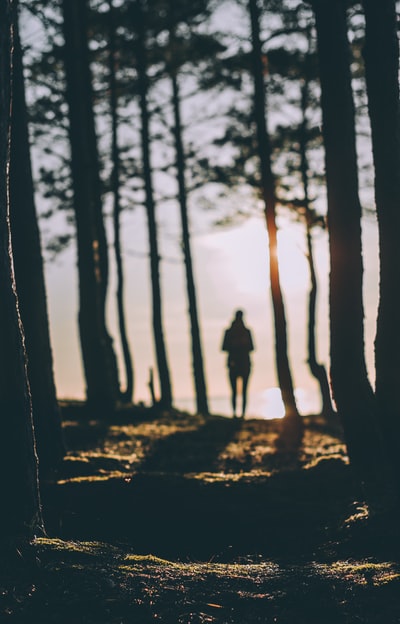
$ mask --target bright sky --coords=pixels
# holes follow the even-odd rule
[[[224,410],[227,406],[219,399],[229,397],[224,355],[220,350],[223,329],[231,322],[234,310],[239,307],[245,310],[245,319],[253,332],[256,348],[253,358],[253,372],[250,380],[251,410],[257,410],[264,397],[274,397],[277,383],[275,374],[273,324],[269,287],[267,238],[263,219],[252,218],[238,226],[195,236],[192,241],[207,383],[212,409]],[[282,221],[279,237],[279,247],[282,288],[285,296],[291,364],[300,410],[319,409],[319,400],[316,384],[308,372],[306,342],[308,277],[303,226]],[[60,397],[84,398],[84,388],[77,325],[77,282],[75,253],[71,248],[54,262],[46,266],[48,297],[57,390]],[[150,397],[147,385],[150,366],[156,369],[152,333],[148,257],[128,253],[136,250],[146,251],[147,243],[144,215],[138,212],[124,216],[124,239],[126,282],[126,306],[129,337],[134,359],[135,377],[135,401],[149,402]],[[175,402],[178,406],[193,397],[193,388],[185,280],[181,262],[171,262],[167,260],[162,263],[162,283],[164,328]],[[373,345],[377,299],[376,226],[369,216],[364,221],[366,332],[366,351],[371,374],[373,370]],[[326,232],[315,234],[316,261],[319,279],[318,333],[317,346],[320,360],[328,365],[328,256]],[[119,347],[115,319],[115,286],[112,282],[109,292],[108,320],[117,351]],[[179,249],[176,244],[175,254],[163,252],[167,258],[179,259]],[[169,252],[175,248],[171,241],[168,245]]]
[[[272,309],[269,288],[267,236],[262,218],[252,218],[236,227],[198,232],[202,218],[196,210],[196,225],[192,239],[192,247],[208,392],[212,409],[225,411],[229,393],[224,355],[220,350],[223,330],[231,321],[235,309],[242,308],[245,312],[245,320],[253,332],[256,348],[253,358],[253,370],[249,385],[250,397],[249,412],[262,413],[267,400],[275,401],[277,381],[275,371]],[[187,399],[193,399],[193,385],[185,279],[179,244],[177,207],[171,204],[158,207],[157,213],[161,251],[163,258],[161,269],[164,329],[175,403],[182,407]],[[123,244],[126,287],[126,305],[129,339],[133,354],[135,377],[135,401],[150,402],[148,386],[149,367],[156,369],[151,322],[151,300],[149,262],[147,256],[147,228],[144,210],[137,209],[133,212],[123,214]],[[305,233],[302,225],[280,219],[279,254],[282,286],[285,299],[291,367],[301,411],[318,410],[320,406],[316,383],[310,375],[307,366],[306,336],[309,280],[305,251]],[[59,397],[84,398],[84,386],[77,325],[78,294],[75,249],[70,248],[54,261],[46,265],[47,288],[57,390]],[[377,227],[372,217],[366,217],[363,222],[365,281],[365,330],[367,362],[373,383],[373,343],[375,332],[378,280],[377,243]],[[329,365],[328,314],[328,245],[326,232],[315,233],[315,256],[319,281],[317,353],[320,361]],[[108,301],[108,324],[120,358],[119,342],[116,329],[115,283],[111,280]],[[223,6],[224,25],[227,19],[248,33],[248,24],[234,17],[231,5]],[[366,206],[370,202],[370,179],[367,184],[361,183],[361,199]],[[27,26],[30,37],[40,48],[40,36],[28,21]],[[370,148],[358,151],[370,157]],[[111,274],[115,274],[110,248]]]

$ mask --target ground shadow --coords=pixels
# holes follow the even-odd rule
[[[187,473],[213,471],[216,461],[223,450],[235,436],[241,426],[241,420],[214,416],[206,421],[198,428],[188,431],[179,431],[157,441],[147,457],[142,461],[139,470],[145,472],[152,472]]]
[[[275,440],[275,453],[280,462],[288,469],[299,468],[299,454],[301,449],[304,436],[304,432],[305,428],[303,423],[298,419],[285,417],[280,422],[280,430]]]
[[[201,560],[228,561],[240,556],[257,554],[309,553],[328,539],[328,533],[342,521],[354,494],[346,463],[338,452],[340,441],[328,436],[310,436],[305,418],[305,435],[297,436],[284,420],[229,419],[221,416],[199,417],[182,413],[167,415],[143,424],[130,422],[129,426],[99,425],[82,423],[85,434],[84,446],[90,445],[90,437],[106,435],[105,446],[67,458],[64,477],[42,489],[42,496],[49,534],[65,538],[129,543],[139,554],[151,552],[172,559],[189,557]],[[76,432],[78,449],[83,445]]]
[[[36,542],[36,552],[41,564],[34,571],[23,569],[19,566],[3,566],[0,572],[0,619],[20,623],[45,622],[99,624],[112,622],[149,624],[157,621],[174,624],[202,623],[237,624],[258,624],[262,623],[297,624],[393,624],[398,623],[398,595],[400,583],[399,563],[374,561],[365,558],[349,561],[314,558],[306,561],[257,558],[257,562],[244,560],[231,565],[195,562],[170,562],[151,556],[140,556],[128,549],[94,542],[69,542],[41,539]]]

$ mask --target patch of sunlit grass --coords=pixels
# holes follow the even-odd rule
[[[335,561],[328,567],[324,565],[316,565],[319,574],[323,574],[325,576],[329,576],[351,582],[358,585],[372,585],[377,586],[386,585],[392,582],[400,582],[400,573],[396,564],[388,562],[383,563],[366,561],[359,562],[343,561]]]
[[[337,466],[344,465],[349,465],[348,458],[340,454],[332,454],[328,456],[330,457],[319,456],[312,459],[309,463],[305,464],[304,469],[326,468],[330,468],[335,465]]]
[[[162,567],[162,571],[166,572],[169,569],[184,575],[204,575],[210,573],[218,577],[247,578],[251,578],[255,573],[263,575],[270,574],[275,574],[279,572],[280,567],[277,563],[268,561],[259,564],[217,563],[211,560],[206,562],[178,562],[166,560],[152,555],[142,555],[130,554],[125,556],[123,563],[119,565],[119,570],[131,572],[135,566],[145,567],[147,570]]]
[[[254,483],[258,480],[264,480],[271,476],[272,472],[257,470],[253,470],[249,471],[243,471],[238,473],[216,472],[209,472],[189,473],[185,475],[186,477],[201,481],[208,484],[217,483],[224,483],[228,484],[233,483],[246,483],[244,482]]]
[[[105,554],[114,554],[119,551],[113,546],[104,542],[94,541],[63,540],[58,538],[53,538],[37,537],[34,542],[35,545],[46,550],[57,551],[61,553],[65,552],[83,554],[93,556],[102,556]]]
[[[175,568],[179,568],[183,564],[181,564],[164,559],[151,554],[142,555],[134,554],[129,554],[124,557],[125,564],[119,567],[127,567],[133,564],[137,564],[151,566],[170,566]]]
[[[369,510],[368,505],[364,504],[357,504],[356,508],[354,513],[348,516],[344,522],[344,526],[350,526],[355,523],[362,521],[366,521],[369,517]]]
[[[385,585],[394,581],[399,581],[400,583],[400,574],[396,572],[392,571],[390,572],[384,572],[378,575],[374,580],[374,584],[377,585]]]
[[[61,479],[57,481],[57,485],[74,484],[86,484],[98,482],[105,482],[126,480],[127,476],[126,472],[115,471],[109,472],[107,470],[106,474],[100,474],[80,476],[73,477],[66,479]]]

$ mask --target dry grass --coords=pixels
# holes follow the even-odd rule
[[[122,624],[156,622],[176,624],[214,623],[229,624],[393,624],[400,621],[397,595],[400,588],[398,521],[393,517],[391,523],[370,518],[361,493],[353,481],[339,427],[328,426],[316,417],[306,418],[303,437],[292,436],[282,421],[232,420],[220,417],[205,418],[179,413],[156,415],[146,411],[126,410],[109,423],[81,416],[81,406],[66,405],[64,427],[69,450],[55,481],[44,484],[42,491],[49,537],[36,540],[33,551],[11,558],[0,574],[0,622],[91,624]]]

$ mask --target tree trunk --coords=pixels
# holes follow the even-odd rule
[[[11,224],[13,257],[20,313],[24,329],[28,359],[28,375],[32,397],[33,416],[41,476],[58,465],[65,453],[62,433],[60,412],[57,400],[54,379],[52,354],[50,340],[45,287],[39,228],[36,214],[31,166],[23,72],[22,55],[17,23],[14,32],[13,100],[12,113],[10,181]]]
[[[317,361],[316,350],[316,313],[317,291],[318,287],[314,259],[312,236],[313,215],[310,206],[308,179],[307,136],[307,120],[306,113],[308,104],[309,92],[309,86],[308,79],[306,76],[304,82],[302,89],[301,103],[302,113],[302,121],[300,127],[300,166],[304,197],[304,201],[306,228],[307,257],[310,275],[310,286],[308,312],[308,362],[311,374],[315,377],[319,384],[322,403],[322,415],[330,421],[334,413],[331,400],[328,378],[325,366]]]
[[[399,47],[396,26],[396,10],[394,0],[384,0],[379,3],[369,0],[363,0],[366,23],[366,35],[364,52],[369,113],[371,124],[373,153],[375,172],[375,194],[379,233],[380,267],[380,281],[379,302],[375,348],[376,380],[376,397],[379,420],[390,459],[395,468],[397,486],[400,482],[400,396],[399,390],[400,368],[400,338],[399,321],[400,297],[399,293],[400,275],[400,247],[399,242],[400,220],[400,122],[398,73],[399,69]]]
[[[1,286],[0,307],[0,414],[2,422],[2,441],[0,455],[0,495],[4,505],[0,517],[0,547],[8,547],[31,540],[37,531],[43,531],[38,482],[38,465],[35,447],[30,395],[26,367],[26,360],[21,321],[19,315],[11,252],[9,218],[10,211],[9,198],[9,176],[10,158],[12,78],[13,54],[13,34],[17,19],[16,3],[11,0],[0,0],[0,282]]]
[[[117,272],[117,289],[116,294],[119,328],[122,349],[125,367],[126,381],[126,388],[121,393],[121,400],[125,403],[132,402],[134,387],[134,374],[131,353],[126,328],[124,301],[124,277],[121,248],[120,231],[120,214],[121,210],[120,199],[120,182],[119,178],[120,164],[118,141],[118,107],[116,73],[116,57],[115,34],[114,12],[113,1],[109,0],[109,61],[110,71],[109,75],[110,91],[110,102],[112,126],[112,172],[111,181],[114,203],[113,214],[114,236],[114,249]]]
[[[136,55],[141,118],[141,142],[143,165],[143,172],[145,191],[149,238],[153,318],[153,324],[155,347],[160,386],[161,393],[160,406],[164,409],[170,409],[172,405],[172,392],[162,321],[162,304],[159,267],[160,261],[157,232],[150,151],[150,123],[148,107],[148,88],[147,65],[143,16],[139,9],[139,16],[136,46]]]
[[[186,274],[186,278],[192,345],[192,361],[196,398],[197,413],[204,414],[209,413],[200,333],[200,328],[197,310],[196,293],[194,280],[190,242],[190,234],[188,218],[187,196],[185,182],[185,158],[182,137],[182,130],[180,110],[180,98],[178,81],[175,70],[171,67],[172,97],[174,120],[174,131],[178,188],[178,194],[180,209],[182,229],[182,242]]]
[[[310,370],[312,374],[318,382],[322,401],[322,415],[329,421],[334,414],[331,398],[328,378],[325,366],[318,361],[316,354],[316,335],[315,331],[316,319],[317,283],[313,251],[312,234],[308,216],[306,216],[307,222],[306,228],[307,250],[307,257],[310,274],[310,281],[311,285],[309,294],[308,317],[308,362]]]
[[[342,0],[331,2],[316,0],[313,4],[316,21],[320,74],[328,201],[328,216],[330,259],[330,330],[331,384],[334,400],[343,425],[350,459],[359,476],[371,488],[379,475],[381,458],[373,392],[368,379],[364,353],[364,344],[362,284],[363,272],[361,234],[361,208],[358,195],[358,176],[355,139],[354,108],[352,95],[346,17],[346,3]]]
[[[92,99],[91,77],[89,63],[86,28],[87,22],[87,8],[84,0],[63,0],[65,51],[66,92],[69,109],[69,128],[71,148],[71,164],[74,194],[74,202],[77,236],[79,283],[79,325],[84,369],[87,386],[86,390],[88,403],[93,407],[105,413],[114,408],[119,395],[119,386],[116,359],[111,340],[106,328],[105,307],[108,274],[107,249],[101,203],[99,169]]]
[[[260,163],[262,195],[265,206],[265,215],[269,241],[269,252],[271,291],[274,317],[276,347],[276,363],[278,379],[285,408],[285,416],[290,420],[300,424],[301,422],[295,399],[291,372],[289,363],[285,313],[282,293],[280,283],[277,250],[277,229],[275,215],[276,202],[274,178],[271,167],[271,150],[266,121],[266,104],[259,22],[259,12],[257,0],[249,0],[249,7],[251,22],[252,52],[252,65],[255,93],[255,118],[257,129],[258,151]]]

